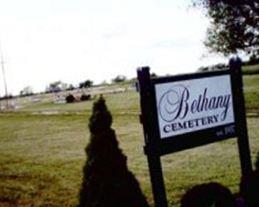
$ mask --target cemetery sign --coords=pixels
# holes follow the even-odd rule
[[[140,93],[140,97],[141,111],[140,120],[143,125],[145,143],[144,150],[147,155],[155,204],[156,207],[168,207],[167,202],[160,156],[171,153],[215,142],[231,138],[237,138],[242,175],[246,175],[251,172],[252,168],[247,130],[243,90],[243,85],[241,67],[241,61],[238,57],[230,60],[229,69],[224,70],[180,75],[167,77],[151,78],[148,67],[138,68],[138,89]]]
[[[155,85],[155,89],[157,108],[159,127],[160,135],[161,139],[173,136],[208,128],[234,123],[234,118],[232,94],[231,86],[230,75],[221,75],[219,76],[172,82]]]

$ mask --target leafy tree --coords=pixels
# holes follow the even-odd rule
[[[103,80],[100,85],[102,85],[103,86],[108,84],[106,80]]]
[[[207,15],[211,20],[211,25],[207,31],[207,38],[204,44],[212,50],[210,51],[218,52],[227,55],[243,51],[251,57],[258,59],[259,57],[259,4],[258,0],[215,0],[193,0],[195,5],[200,5],[207,9]]]
[[[75,88],[73,86],[72,84],[68,84],[61,81],[57,81],[50,83],[49,86],[46,87],[46,92],[50,92],[50,93],[54,92],[58,92],[67,90],[71,90]]]
[[[207,66],[202,66],[198,68],[198,71],[201,72],[210,71],[223,70],[227,68],[227,65],[222,63],[218,63],[218,64]]]
[[[74,90],[76,88],[72,85],[74,84],[69,84],[66,90]]]
[[[153,78],[155,78],[159,76],[157,74],[153,72],[153,74],[152,72],[150,76]]]
[[[63,82],[59,81],[56,81],[51,83],[50,82],[49,86],[46,87],[46,92],[50,92],[50,93],[54,92],[58,92],[61,91],[61,83]]]
[[[59,86],[63,92],[64,91],[67,90],[69,88],[69,84],[62,82],[61,82]]]
[[[28,96],[33,95],[33,90],[31,86],[27,86],[23,88],[20,92],[20,96]]]
[[[94,104],[92,114],[89,121],[89,129],[91,134],[90,141],[85,150],[87,156],[87,160],[83,169],[84,176],[80,193],[79,203],[78,207],[147,207],[148,205],[144,196],[135,177],[127,168],[127,158],[118,147],[118,143],[115,132],[111,127],[112,123],[112,117],[106,106],[105,101],[101,96]]]
[[[119,75],[117,76],[113,79],[112,80],[113,83],[117,83],[124,82],[126,80],[126,76],[122,75]]]
[[[89,80],[85,80],[84,82],[79,83],[79,88],[87,88],[92,86],[93,85],[93,81]]]

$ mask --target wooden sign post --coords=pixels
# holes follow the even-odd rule
[[[156,207],[168,207],[160,157],[167,154],[223,140],[235,137],[237,137],[241,166],[242,175],[248,175],[252,170],[247,128],[244,101],[242,76],[241,67],[241,60],[237,58],[230,60],[229,70],[188,74],[168,77],[151,78],[148,67],[138,68],[138,85],[140,94],[141,110],[140,120],[143,125],[145,142],[144,151],[147,156],[151,180],[154,199]]]

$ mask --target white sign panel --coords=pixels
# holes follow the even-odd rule
[[[160,135],[161,138],[165,138],[205,129],[228,124],[234,123],[233,103],[232,98],[230,75],[222,75],[220,76],[210,77],[166,83],[156,84],[155,87],[156,98],[158,118]]]

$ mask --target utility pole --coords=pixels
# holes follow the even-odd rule
[[[1,61],[1,64],[3,77],[4,85],[5,93],[6,105],[6,109],[7,109],[9,108],[8,103],[8,94],[7,85],[5,73],[5,69],[4,64],[5,64],[3,54],[3,52],[0,44]]]

